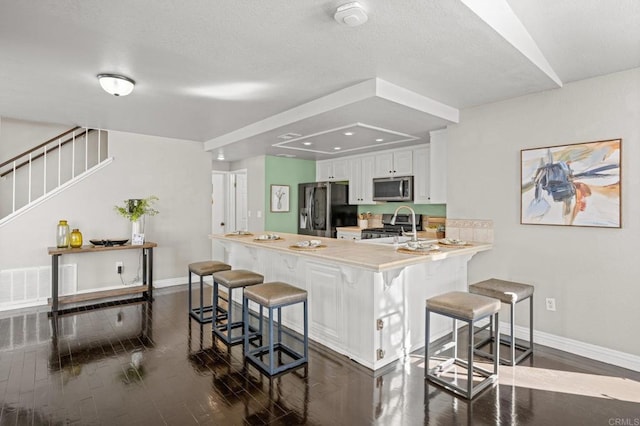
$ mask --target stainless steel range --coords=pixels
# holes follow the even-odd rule
[[[391,225],[391,220],[394,214],[382,214],[382,221],[383,227],[379,228],[373,228],[363,229],[361,233],[361,238],[366,239],[379,238],[395,236],[399,236],[403,234],[403,232],[411,232],[412,228],[412,216],[399,214],[396,219],[395,225]],[[416,215],[416,228],[418,231],[422,230],[422,215]]]

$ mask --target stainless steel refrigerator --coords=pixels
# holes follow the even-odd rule
[[[299,202],[298,233],[302,234],[336,238],[336,227],[353,226],[357,225],[357,206],[348,204],[348,196],[349,184],[344,182],[316,182],[299,184],[298,198]]]

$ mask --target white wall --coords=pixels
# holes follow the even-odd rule
[[[26,150],[38,145],[72,128],[73,126],[27,121],[4,117],[0,117],[0,163],[20,154]]]
[[[640,323],[640,248],[640,198],[638,192],[640,174],[640,68],[565,85],[564,88],[461,111],[460,123],[449,128],[448,191],[447,217],[493,219],[495,228],[495,245],[492,251],[479,254],[470,262],[469,281],[473,282],[492,277],[535,284],[535,328],[544,332],[640,356],[640,344],[637,328]],[[622,137],[622,229],[585,228],[520,224],[520,149],[602,140]],[[557,312],[545,311],[544,299],[548,297],[556,298]]]
[[[51,261],[46,248],[55,245],[56,225],[59,219],[67,219],[72,228],[79,228],[86,240],[108,238],[130,238],[131,224],[114,212],[113,206],[129,198],[143,198],[154,194],[160,198],[155,207],[161,212],[156,216],[147,218],[146,239],[158,243],[158,248],[154,250],[154,281],[180,279],[185,282],[188,263],[211,258],[211,245],[208,237],[211,227],[211,158],[209,153],[203,151],[203,143],[111,131],[109,135],[110,155],[115,158],[112,164],[25,214],[0,229],[0,269],[10,269],[49,265]],[[78,263],[80,290],[118,285],[119,278],[115,271],[115,260],[123,260],[125,268],[124,280],[132,281],[139,263],[139,251],[129,250],[99,254],[66,255],[62,257],[62,263]]]

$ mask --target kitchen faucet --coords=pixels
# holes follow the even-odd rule
[[[390,222],[391,225],[395,225],[395,224],[397,217],[398,211],[403,208],[407,209],[411,212],[412,216],[412,233],[411,240],[412,242],[416,242],[418,241],[417,237],[416,220],[415,212],[411,207],[404,205],[403,206],[399,206],[395,211],[393,216]]]

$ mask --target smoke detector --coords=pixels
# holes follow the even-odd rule
[[[368,16],[366,11],[359,2],[352,2],[344,4],[338,7],[334,15],[334,19],[339,23],[349,26],[358,26],[363,24],[368,21]]]

